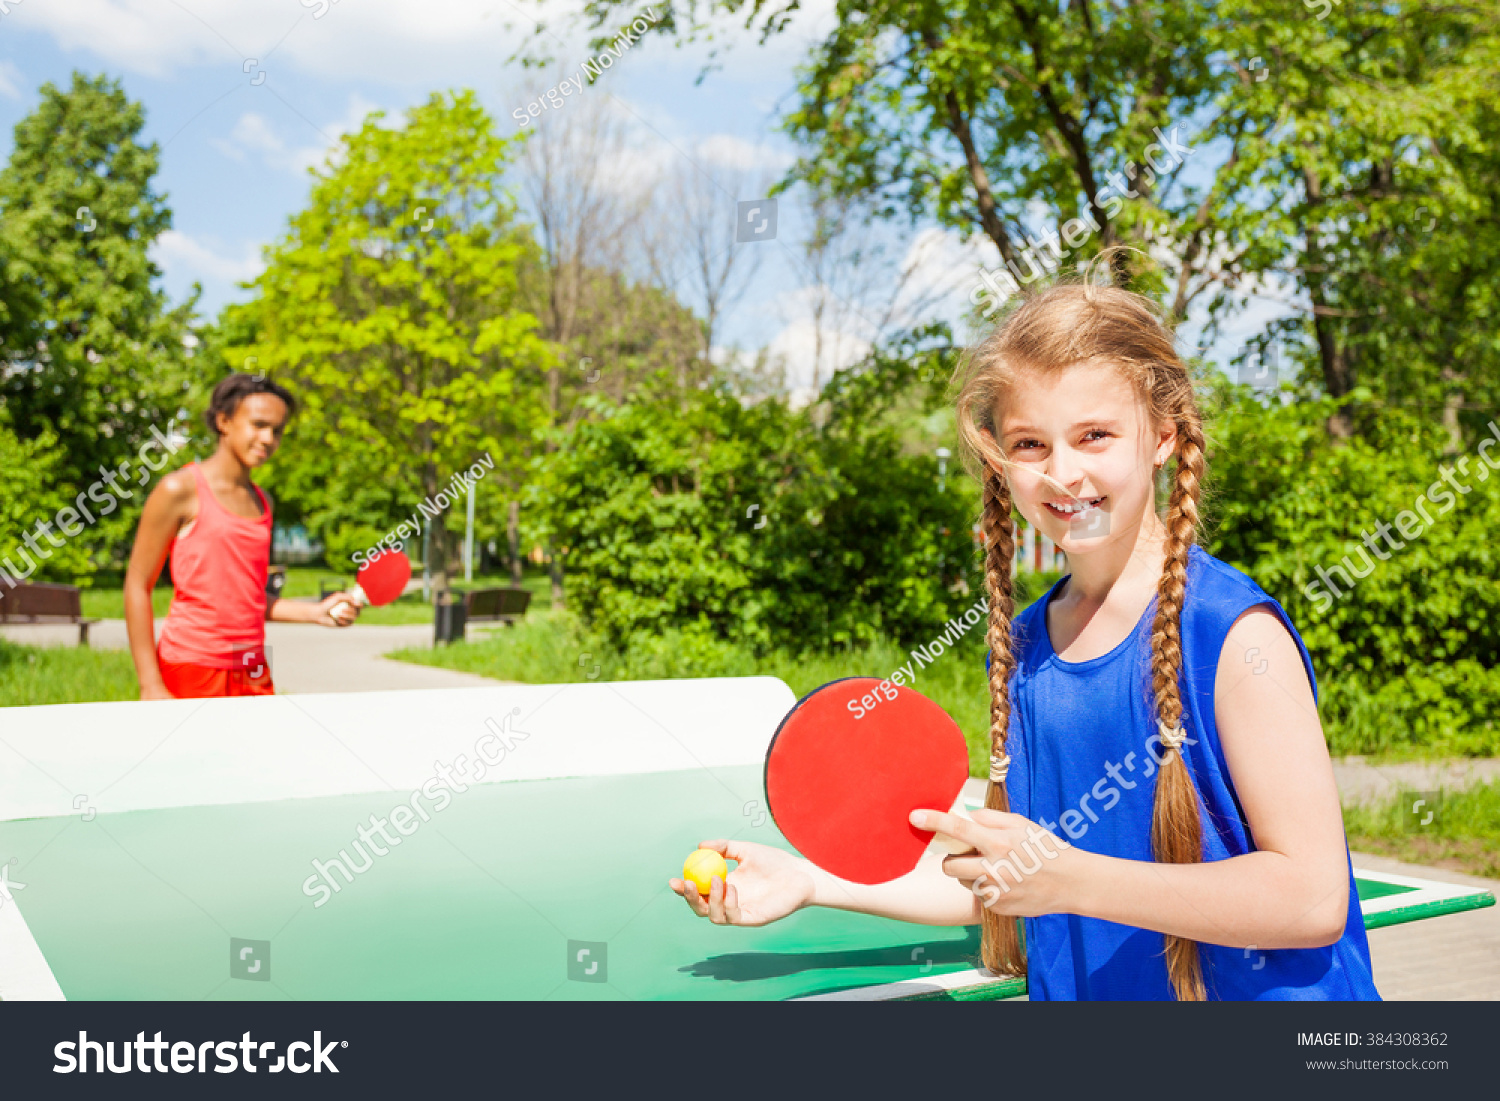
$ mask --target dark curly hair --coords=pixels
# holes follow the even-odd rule
[[[288,417],[296,412],[297,405],[296,400],[286,388],[264,376],[244,373],[235,373],[226,377],[216,385],[205,413],[205,420],[210,430],[218,436],[217,418],[220,413],[232,418],[241,403],[246,397],[257,394],[270,394],[282,400],[288,406]]]

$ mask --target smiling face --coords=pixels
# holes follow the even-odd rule
[[[1015,506],[1022,516],[1069,555],[1087,553],[1123,539],[1134,543],[1141,524],[1154,509],[1153,469],[1171,455],[1177,437],[1173,425],[1154,426],[1143,403],[1120,371],[1104,364],[1076,365],[1057,372],[1019,371],[996,420],[998,443],[1010,465],[1006,470]]]
[[[221,447],[228,447],[242,464],[249,468],[257,467],[267,461],[279,447],[285,423],[289,415],[288,406],[281,398],[269,393],[254,393],[243,398],[231,417],[220,413],[217,418]]]

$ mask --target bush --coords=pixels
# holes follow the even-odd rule
[[[579,424],[550,464],[534,498],[568,574],[570,601],[589,628],[623,651],[636,634],[658,635],[674,629],[696,639],[732,642],[761,654],[777,647],[817,650],[871,642],[884,634],[901,641],[924,639],[967,602],[960,592],[976,575],[969,525],[975,509],[970,488],[957,476],[939,494],[933,460],[903,455],[894,432],[877,426],[819,430],[809,416],[772,399],[748,407],[726,392],[648,392],[641,399],[617,408],[599,407],[600,419]]]
[[[1444,752],[1479,754],[1500,751],[1500,636],[1492,627],[1500,618],[1500,561],[1493,535],[1500,527],[1500,483],[1467,446],[1468,474],[1452,473],[1471,491],[1457,494],[1441,477],[1460,457],[1444,455],[1447,437],[1440,427],[1392,409],[1366,405],[1359,437],[1331,442],[1322,427],[1333,403],[1317,400],[1267,406],[1242,392],[1220,392],[1211,427],[1209,473],[1210,552],[1242,569],[1285,606],[1315,659],[1331,746],[1335,752],[1383,753],[1409,746]],[[1436,490],[1424,505],[1434,524],[1409,540],[1391,533],[1399,548],[1377,541],[1385,559],[1365,558],[1361,534],[1389,526],[1431,488]],[[1373,564],[1365,577],[1344,579],[1334,572],[1347,554],[1357,570]],[[1443,505],[1442,489],[1452,494],[1453,505]],[[1328,593],[1328,578],[1341,594]]]
[[[1372,686],[1356,675],[1333,678],[1320,686],[1320,709],[1331,752],[1336,755],[1393,755],[1418,746],[1429,756],[1500,756],[1500,669],[1486,668],[1467,658],[1452,664],[1408,671]]]
[[[357,552],[365,554],[388,534],[371,526],[344,523],[324,533],[324,559],[330,569],[347,574],[357,569],[359,563],[351,557]]]

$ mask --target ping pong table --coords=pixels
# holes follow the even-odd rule
[[[1025,983],[976,971],[977,928],[936,928],[823,909],[808,910],[761,929],[718,927],[693,915],[665,884],[700,838],[729,836],[787,847],[765,810],[761,763],[772,732],[795,698],[782,681],[756,677],[77,705],[0,709],[0,999],[751,999],[1004,998],[1024,995]],[[1359,891],[1369,927],[1493,904],[1487,892],[1360,871]]]

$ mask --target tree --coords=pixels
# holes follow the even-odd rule
[[[1494,183],[1500,172],[1500,92],[1492,77],[1500,58],[1500,18],[1493,8],[1412,0],[1393,6],[1349,0],[1316,19],[1304,18],[1294,0],[1243,0],[1223,7],[1223,36],[1261,64],[1223,92],[1217,134],[1234,144],[1226,173],[1241,192],[1262,197],[1259,203],[1243,203],[1220,220],[1246,278],[1288,289],[1301,314],[1280,328],[1307,367],[1311,390],[1338,399],[1327,425],[1337,439],[1363,431],[1354,395],[1362,386],[1373,400],[1441,411],[1452,452],[1462,444],[1460,410],[1492,411],[1500,394],[1500,356],[1492,339],[1500,275],[1500,204]],[[1471,437],[1485,417],[1472,415],[1466,430]]]
[[[650,204],[645,194],[631,194],[612,171],[629,151],[628,137],[607,104],[593,99],[561,114],[545,114],[530,132],[518,166],[527,208],[536,221],[541,259],[524,281],[531,307],[542,321],[541,334],[560,349],[559,361],[547,371],[546,398],[549,425],[562,430],[586,414],[585,396],[604,393],[619,401],[654,372],[667,367],[684,387],[706,375],[707,362],[695,361],[699,324],[668,290],[629,278],[631,255],[641,249],[642,226]],[[519,581],[519,484],[511,498],[507,529],[515,580]],[[560,557],[548,546],[553,604],[565,602]],[[539,454],[550,455],[556,448],[558,432],[539,436]]]
[[[1382,753],[1407,744],[1425,745],[1431,753],[1492,756],[1500,746],[1500,641],[1490,626],[1500,614],[1499,557],[1492,534],[1500,524],[1500,481],[1472,448],[1456,463],[1443,457],[1446,434],[1438,418],[1362,402],[1360,431],[1333,446],[1324,427],[1340,401],[1332,397],[1283,405],[1220,382],[1211,394],[1206,508],[1214,520],[1207,538],[1208,551],[1243,568],[1286,608],[1313,657],[1320,685],[1320,707],[1336,753]],[[1500,448],[1485,449],[1500,461]]]
[[[649,262],[656,283],[700,309],[699,375],[711,372],[716,338],[722,338],[725,318],[741,300],[762,261],[759,243],[737,243],[737,211],[739,199],[757,197],[768,188],[768,183],[741,168],[712,167],[699,149],[700,157],[673,159],[653,185],[652,231],[646,242]]]
[[[1496,395],[1493,325],[1496,279],[1497,63],[1500,19],[1491,4],[1344,0],[1314,14],[1306,0],[1235,0],[1209,5],[1133,0],[883,2],[840,0],[837,21],[814,46],[786,127],[808,149],[791,174],[827,194],[866,199],[885,217],[908,216],[988,239],[1007,267],[990,274],[989,299],[1123,243],[1149,255],[1150,263],[1113,253],[1114,280],[1159,296],[1177,319],[1194,307],[1218,321],[1259,292],[1284,297],[1298,314],[1280,326],[1306,372],[1307,393],[1340,398],[1327,428],[1339,439],[1359,429],[1352,396],[1363,381],[1373,394],[1443,410],[1453,449]],[[784,31],[799,6],[795,0],[681,0],[667,4],[655,31],[684,38],[713,35],[714,15],[736,12],[767,36]],[[624,0],[591,0],[584,11],[600,27]]]
[[[1019,281],[1067,265],[1122,242],[1146,247],[1199,208],[1208,185],[1187,186],[1181,164],[1192,152],[1191,125],[1222,82],[1223,64],[1211,64],[1210,8],[1157,1],[1124,5],[1085,0],[1050,6],[1031,0],[943,0],[939,3],[841,1],[836,23],[814,47],[785,128],[808,149],[791,174],[827,194],[866,199],[883,216],[906,215],[989,240]],[[799,4],[719,0],[669,3],[657,31],[689,37],[709,33],[714,13],[742,13],[768,35],[785,30]],[[1173,277],[1186,276],[1181,308],[1216,277],[1213,251],[1187,238],[1175,240]],[[591,0],[585,11],[600,25],[624,0]],[[1135,276],[1127,254],[1117,254],[1115,277],[1127,282]]]
[[[0,416],[0,596],[16,582],[45,577],[71,579],[91,569],[80,543],[66,540],[60,548],[36,527],[39,521],[54,525],[60,512],[72,503],[69,493],[59,487],[58,473],[66,458],[49,431],[32,440],[20,440]],[[74,512],[70,520],[77,523],[78,515]],[[30,544],[22,541],[30,534]]]
[[[171,224],[170,210],[151,184],[159,163],[159,148],[139,144],[145,112],[112,80],[75,73],[69,90],[43,85],[39,106],[16,126],[13,152],[0,180],[0,399],[14,432],[22,441],[52,440],[58,452],[52,476],[61,484],[82,488],[134,458],[154,426],[164,433],[189,401],[191,322],[196,296],[173,308],[155,284],[160,272],[148,256],[151,245]],[[97,545],[123,536],[135,511],[131,505],[83,537]]]
[[[222,352],[231,368],[247,363],[291,385],[306,404],[291,447],[269,483],[290,485],[313,526],[347,550],[391,530],[431,500],[444,512],[440,520],[415,519],[430,530],[437,587],[445,589],[456,544],[446,525],[462,525],[463,512],[446,493],[451,477],[489,456],[501,481],[524,463],[525,442],[547,422],[542,379],[558,362],[556,349],[538,333],[539,319],[524,308],[520,272],[536,260],[536,249],[501,180],[514,143],[500,139],[472,92],[433,95],[398,128],[383,126],[378,111],[345,140],[322,174],[316,174],[308,207],[293,218],[287,236],[270,248],[248,315],[255,339]],[[496,492],[479,482],[480,500]]]

